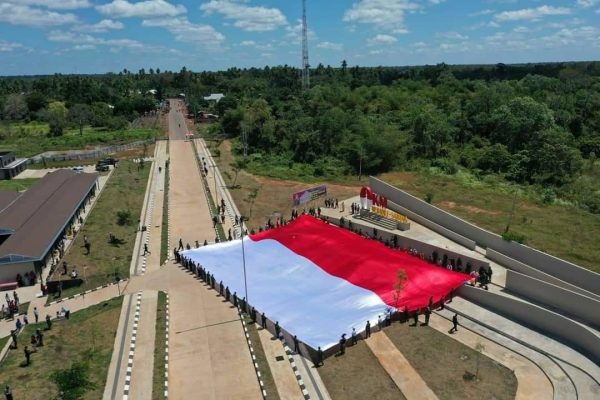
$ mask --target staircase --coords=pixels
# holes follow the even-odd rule
[[[355,218],[366,221],[373,224],[392,231],[398,229],[398,222],[392,219],[373,213],[369,211],[361,211],[360,214],[355,216]]]

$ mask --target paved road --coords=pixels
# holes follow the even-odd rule
[[[169,399],[261,399],[261,394],[241,323],[235,311],[212,291],[174,266],[167,266],[170,271],[170,288],[169,377]],[[193,246],[194,242],[213,241],[215,234],[191,142],[183,140],[186,132],[185,123],[178,105],[172,104],[169,116],[170,152],[170,184],[169,197],[171,244],[175,246],[181,237],[184,244],[189,243]]]

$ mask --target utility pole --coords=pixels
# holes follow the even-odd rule
[[[306,0],[302,0],[303,15],[302,22],[302,31],[303,36],[302,43],[302,89],[307,91],[310,87],[310,81],[308,47],[308,33],[306,11]]]

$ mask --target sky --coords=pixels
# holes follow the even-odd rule
[[[281,65],[301,66],[302,1],[297,0],[0,0],[0,75],[21,75],[67,73],[101,73],[154,68],[177,71],[184,66],[194,71]],[[442,62],[450,64],[478,64],[600,60],[600,0],[306,0],[309,31],[309,64],[314,67],[321,63],[338,67],[343,59],[351,66],[389,66],[435,64]]]

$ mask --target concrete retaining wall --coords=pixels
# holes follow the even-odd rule
[[[597,329],[600,327],[600,302],[588,297],[522,274],[511,270],[507,270],[506,279],[506,289],[520,296],[564,312]]]
[[[486,257],[489,259],[507,267],[512,270],[531,277],[562,288],[591,298],[600,301],[600,295],[595,294],[568,283],[513,259],[490,248],[486,248]]]
[[[443,248],[411,238],[400,235],[396,235],[398,239],[398,246],[405,249],[410,248],[415,248],[418,252],[423,253],[428,256],[432,254],[435,250],[438,254],[439,259],[442,259],[444,255],[448,255],[448,259],[461,259],[463,268],[469,263],[471,264],[474,270],[482,266],[489,269],[489,263],[472,257]],[[359,220],[352,220],[352,225],[355,230],[361,229],[363,233],[372,235],[373,228],[363,223]],[[378,234],[383,240],[388,240],[392,241],[394,234],[377,228]],[[339,226],[340,224],[340,217],[323,217],[329,222]],[[348,219],[345,218],[344,227],[348,228]]]
[[[489,247],[514,259],[593,293],[600,293],[600,275],[571,263],[529,247],[512,241],[506,241],[500,236],[478,227],[386,183],[374,177],[370,177],[370,184],[373,191],[386,197],[390,201],[430,221],[471,240],[484,247]]]
[[[596,364],[600,364],[600,337],[584,326],[549,310],[511,298],[466,285],[463,285],[458,292],[461,296],[482,306],[503,315],[512,320],[522,323],[552,336],[566,343],[579,351]]]

